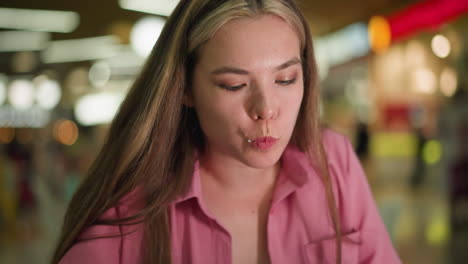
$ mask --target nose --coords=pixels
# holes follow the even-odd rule
[[[251,96],[249,104],[249,116],[254,120],[271,120],[277,118],[279,112],[279,108],[274,96],[271,91],[264,89],[261,90],[259,89]]]

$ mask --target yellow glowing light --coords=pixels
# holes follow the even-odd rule
[[[443,244],[448,240],[450,233],[449,225],[447,220],[446,217],[440,216],[438,217],[434,217],[428,225],[425,233],[426,239],[427,240],[429,244],[435,245],[435,246]]]
[[[415,153],[417,143],[415,136],[409,133],[397,132],[391,132],[389,133],[376,133],[371,139],[371,150],[372,154],[378,157],[412,157]],[[397,148],[394,146],[398,146]]]
[[[449,55],[451,51],[451,47],[450,42],[445,36],[439,34],[439,35],[434,36],[431,42],[431,46],[433,51],[435,55],[441,58],[445,58]]]
[[[437,163],[440,159],[441,155],[441,143],[435,140],[429,140],[423,147],[423,160],[428,164],[433,164]]]
[[[456,91],[458,83],[458,79],[456,71],[452,68],[446,67],[442,72],[440,78],[440,87],[442,94],[443,94],[448,97],[451,97]]]
[[[78,137],[78,128],[76,124],[72,121],[68,120],[58,120],[55,124],[53,130],[53,135],[56,140],[61,143],[65,145],[71,145],[75,143]]]
[[[6,144],[10,143],[13,139],[15,135],[15,130],[12,128],[0,128],[0,142]]]
[[[369,42],[372,49],[375,53],[381,53],[386,50],[387,50],[390,45],[391,41],[391,31],[389,23],[384,17],[380,16],[375,16],[370,19],[369,24]]]

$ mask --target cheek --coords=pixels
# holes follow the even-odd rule
[[[283,109],[283,111],[287,116],[288,119],[290,119],[297,115],[301,105],[303,98],[303,89],[299,89],[293,93],[289,93],[286,95],[282,97],[281,105]]]
[[[195,107],[201,126],[205,133],[209,135],[214,133],[218,134],[222,134],[229,133],[229,131],[234,130],[238,120],[240,116],[240,111],[236,110],[240,108],[236,103],[223,97],[211,97],[210,100],[197,100]]]
[[[300,96],[299,94],[295,101],[295,107],[296,115],[297,115],[299,111],[301,106],[304,99],[303,94],[303,89],[300,94]]]

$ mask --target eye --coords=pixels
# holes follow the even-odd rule
[[[294,79],[288,80],[276,80],[275,83],[282,86],[285,86],[295,83],[296,79],[295,77]]]
[[[220,87],[229,91],[236,91],[244,87],[245,86],[247,85],[245,84],[239,84],[241,85],[231,86],[222,84],[218,86],[220,86]]]

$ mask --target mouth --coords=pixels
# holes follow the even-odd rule
[[[257,149],[266,150],[274,146],[274,145],[278,140],[278,138],[270,137],[259,137],[261,138],[249,139],[247,140],[249,144],[253,147]]]

